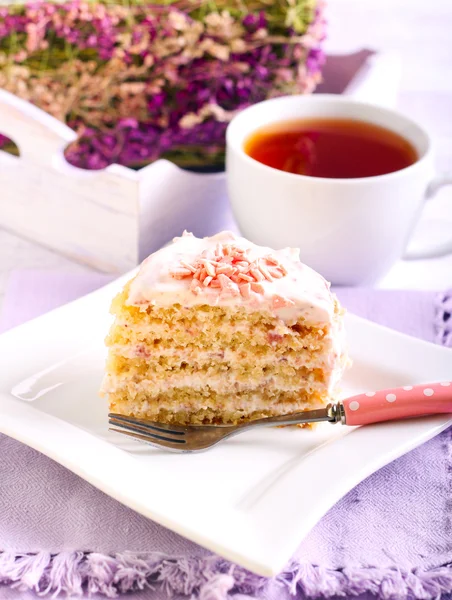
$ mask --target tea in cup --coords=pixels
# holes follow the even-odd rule
[[[420,216],[425,199],[452,180],[434,177],[432,144],[428,133],[416,123],[399,112],[336,95],[283,96],[256,104],[238,114],[229,124],[226,135],[227,151],[226,167],[229,198],[235,218],[243,235],[257,244],[278,248],[287,246],[300,247],[300,259],[336,285],[371,284],[384,276],[394,263],[403,257],[411,234]],[[445,254],[443,245],[436,253]],[[452,240],[447,250],[452,251]]]

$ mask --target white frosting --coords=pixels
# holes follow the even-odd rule
[[[299,249],[288,248],[277,251],[256,245],[241,237],[226,231],[208,238],[200,239],[186,233],[181,237],[175,238],[171,244],[148,257],[142,264],[138,274],[131,284],[127,304],[145,307],[149,305],[162,306],[178,304],[187,308],[196,305],[225,306],[243,306],[252,310],[266,310],[291,325],[303,317],[308,323],[319,324],[332,324],[334,313],[334,297],[329,290],[330,286],[322,276],[299,261]],[[194,293],[191,288],[192,278],[175,279],[173,273],[181,268],[181,262],[192,264],[206,251],[214,252],[218,244],[231,244],[245,250],[247,259],[252,261],[270,256],[275,258],[285,269],[287,274],[278,279],[259,281],[264,293],[252,292],[248,298],[226,294],[219,288],[205,287],[198,293]],[[275,307],[275,298],[281,298],[288,301],[289,306]]]

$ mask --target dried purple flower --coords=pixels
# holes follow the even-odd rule
[[[79,140],[68,148],[66,154],[69,161],[82,168],[98,169],[115,162],[138,168],[164,155],[183,165],[197,166],[223,162],[225,127],[234,114],[250,104],[276,95],[311,92],[319,80],[323,56],[320,46],[325,30],[322,0],[312,8],[312,0],[296,0],[285,8],[283,4],[269,5],[260,0],[247,3],[247,9],[237,0],[217,0],[216,10],[181,0],[159,4],[133,3],[127,7],[116,4],[71,0],[56,4],[49,0],[41,0],[22,6],[0,7],[0,86],[35,104],[68,124],[79,133]],[[6,143],[0,137],[0,147]]]

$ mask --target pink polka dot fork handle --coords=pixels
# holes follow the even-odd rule
[[[398,420],[413,417],[445,413],[452,413],[452,381],[445,381],[438,383],[432,383],[413,386],[409,385],[397,388],[369,392],[350,397],[335,406],[335,420],[347,425],[355,426],[392,420]]]

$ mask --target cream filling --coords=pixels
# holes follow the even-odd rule
[[[118,327],[124,328],[124,335],[129,343],[151,343],[155,340],[162,340],[175,339],[181,345],[198,344],[203,338],[214,346],[233,342],[244,338],[254,346],[266,344],[270,345],[284,339],[284,335],[293,335],[293,331],[287,326],[281,322],[276,324],[273,329],[264,332],[257,323],[256,328],[250,323],[240,320],[236,322],[226,321],[221,324],[215,323],[208,318],[204,321],[200,320],[198,324],[187,325],[182,319],[171,324],[154,321],[150,323],[130,324],[126,322],[118,323]],[[319,347],[328,336],[320,338],[316,332],[303,338],[296,337],[294,341],[305,343],[306,347]]]
[[[116,406],[123,408],[128,407],[137,416],[143,415],[151,413],[156,414],[161,410],[166,410],[174,414],[185,412],[194,413],[199,410],[206,409],[211,409],[220,414],[223,412],[239,412],[248,414],[259,411],[266,411],[270,410],[274,414],[292,414],[297,411],[310,410],[316,408],[321,408],[321,405],[304,402],[279,402],[265,401],[257,394],[244,402],[240,402],[233,398],[223,400],[220,405],[201,401],[194,407],[189,404],[160,401],[156,403],[145,401],[137,405],[130,401],[118,402]]]
[[[309,393],[327,393],[330,389],[330,381],[335,379],[331,377],[325,382],[314,381],[314,375],[302,376],[298,379],[294,376],[289,378],[275,374],[268,377],[250,378],[245,377],[241,380],[227,374],[209,375],[202,373],[193,373],[186,375],[179,373],[159,379],[142,379],[137,383],[127,376],[107,375],[103,388],[104,393],[113,393],[126,390],[132,397],[143,393],[155,396],[165,393],[172,389],[188,389],[200,392],[200,400],[202,391],[207,389],[220,394],[233,395],[242,392],[247,392],[257,389],[271,390],[277,392],[290,392],[295,393],[300,390],[305,390]]]
[[[267,352],[260,354],[252,352],[248,352],[244,349],[234,350],[227,348],[223,350],[201,350],[190,348],[164,348],[157,350],[144,344],[128,345],[117,345],[111,346],[112,354],[130,359],[141,359],[148,362],[151,370],[153,364],[158,364],[159,357],[170,360],[174,359],[174,368],[179,368],[182,362],[199,367],[211,365],[226,364],[237,364],[259,366],[273,366],[281,363],[296,369],[304,367],[311,369],[320,368],[326,370],[334,366],[338,361],[338,357],[332,348],[321,353],[317,352],[313,353],[308,350],[298,352],[294,351],[286,352],[278,355],[269,348]]]

